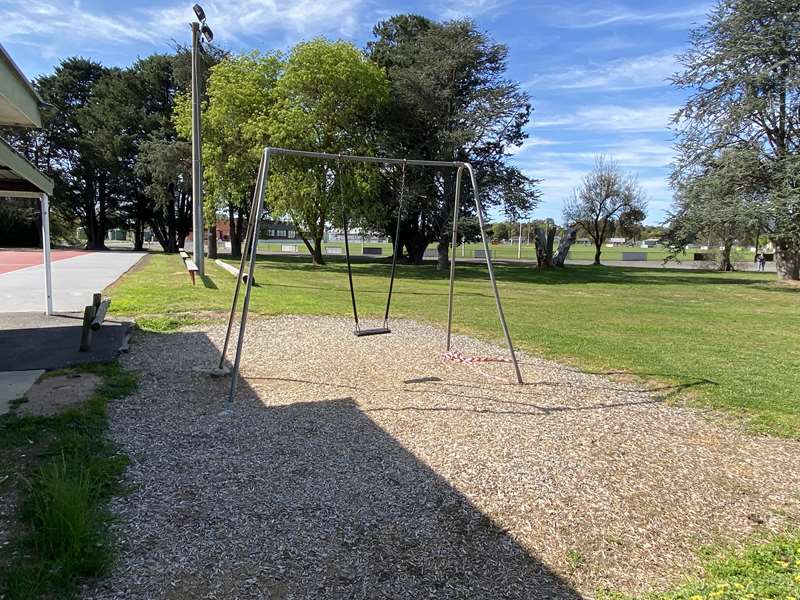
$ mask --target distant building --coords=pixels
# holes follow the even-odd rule
[[[373,243],[383,243],[387,241],[387,237],[373,232],[369,232],[365,231],[360,228],[348,229],[348,237],[349,241],[362,241]],[[325,241],[335,241],[339,242],[344,241],[344,232],[342,229],[328,228],[325,233]]]
[[[280,241],[289,240],[299,240],[295,226],[291,223],[280,221],[266,221],[260,224],[259,233],[259,239],[264,240],[276,240]]]
[[[659,242],[659,238],[647,238],[649,239],[642,240],[640,246],[642,248],[653,248],[657,246]]]
[[[592,245],[593,243],[591,239],[589,238],[579,238],[575,240],[575,245]]]
[[[609,247],[623,246],[626,242],[626,238],[622,237],[613,237],[606,240],[606,246]]]

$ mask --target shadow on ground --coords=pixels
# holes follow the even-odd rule
[[[229,380],[214,380],[192,371],[191,364],[214,364],[219,352],[202,332],[146,334],[148,353],[135,367],[169,376],[142,379],[138,394],[111,406],[111,430],[133,461],[127,476],[135,491],[118,503],[124,552],[112,576],[87,596],[93,598],[117,597],[114,590],[128,590],[131,597],[303,598],[526,598],[575,599],[581,597],[567,583],[519,545],[465,497],[373,421],[345,391],[337,390],[318,401],[264,406],[253,389],[242,379],[233,415],[219,415]],[[174,364],[159,364],[159,356],[174,356]]]

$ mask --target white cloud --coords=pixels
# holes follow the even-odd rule
[[[262,34],[266,31],[284,32],[295,38],[312,36],[324,33],[334,33],[345,36],[353,35],[359,24],[358,16],[365,3],[361,0],[339,0],[332,2],[313,0],[229,0],[204,2],[203,6],[209,23],[218,39],[236,39],[242,37]],[[150,24],[164,33],[177,31],[194,17],[188,4],[181,2],[165,8],[147,11],[146,15]]]
[[[642,12],[617,6],[599,7],[595,5],[584,10],[573,8],[568,10],[560,9],[562,27],[580,29],[596,28],[611,25],[629,25],[662,24],[668,27],[683,27],[704,19],[709,11],[710,6],[707,2],[674,10]]]
[[[510,4],[512,0],[445,0],[440,7],[439,11],[440,15],[443,19],[453,19],[467,17],[474,18],[478,16],[495,14],[505,7]],[[404,12],[402,9],[396,12]]]
[[[536,128],[561,128],[573,130],[584,130],[634,133],[639,132],[658,132],[667,130],[673,114],[679,107],[672,105],[649,105],[641,107],[627,107],[616,105],[583,106],[568,114],[545,115],[542,120],[533,120],[531,127]]]
[[[153,41],[151,33],[146,29],[110,16],[83,9],[78,1],[66,6],[47,0],[11,0],[0,6],[0,38],[6,41],[25,40],[33,36],[50,39],[61,38],[65,43],[79,39],[149,42]]]
[[[614,60],[601,64],[567,67],[535,78],[524,85],[537,90],[537,88],[574,90],[587,89],[601,89],[605,91],[613,91],[639,89],[662,86],[667,84],[670,77],[677,71],[679,66],[674,58],[679,49],[672,49],[664,52]]]
[[[141,45],[162,46],[170,39],[184,40],[188,38],[188,24],[195,18],[189,3],[175,1],[162,8],[139,8],[131,6],[117,16],[98,9],[86,8],[77,0],[67,7],[55,0],[5,0],[0,7],[0,38],[7,42],[25,43],[34,37],[38,46],[57,49],[63,55],[87,51],[87,44],[102,45],[128,43]],[[332,2],[309,0],[212,0],[203,2],[209,24],[214,31],[216,40],[225,45],[240,44],[243,37],[262,35],[266,32],[275,32],[284,37],[287,43],[322,34],[345,37],[353,36],[361,25],[360,19],[367,0],[339,0]]]

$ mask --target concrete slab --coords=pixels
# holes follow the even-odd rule
[[[36,369],[51,370],[89,362],[103,362],[115,359],[132,326],[129,322],[110,319],[105,322],[99,331],[93,332],[90,352],[80,352],[78,348],[80,343],[82,322],[82,313],[64,314],[49,317],[41,313],[8,313],[0,315],[0,371],[22,371]]]
[[[32,370],[4,372],[0,372],[0,415],[5,414],[9,411],[12,402],[24,396],[25,394],[44,372],[41,368]]]
[[[58,312],[78,312],[91,302],[93,293],[99,292],[110,285],[142,259],[147,253],[139,252],[110,251],[85,253],[58,261],[52,263],[53,298],[54,310]],[[44,268],[42,264],[0,274],[0,313],[39,311],[45,311],[44,286]]]

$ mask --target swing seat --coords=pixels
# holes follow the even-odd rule
[[[354,331],[355,336],[359,337],[377,335],[390,334],[391,330],[387,327],[378,327],[380,328],[362,329],[358,329]]]

